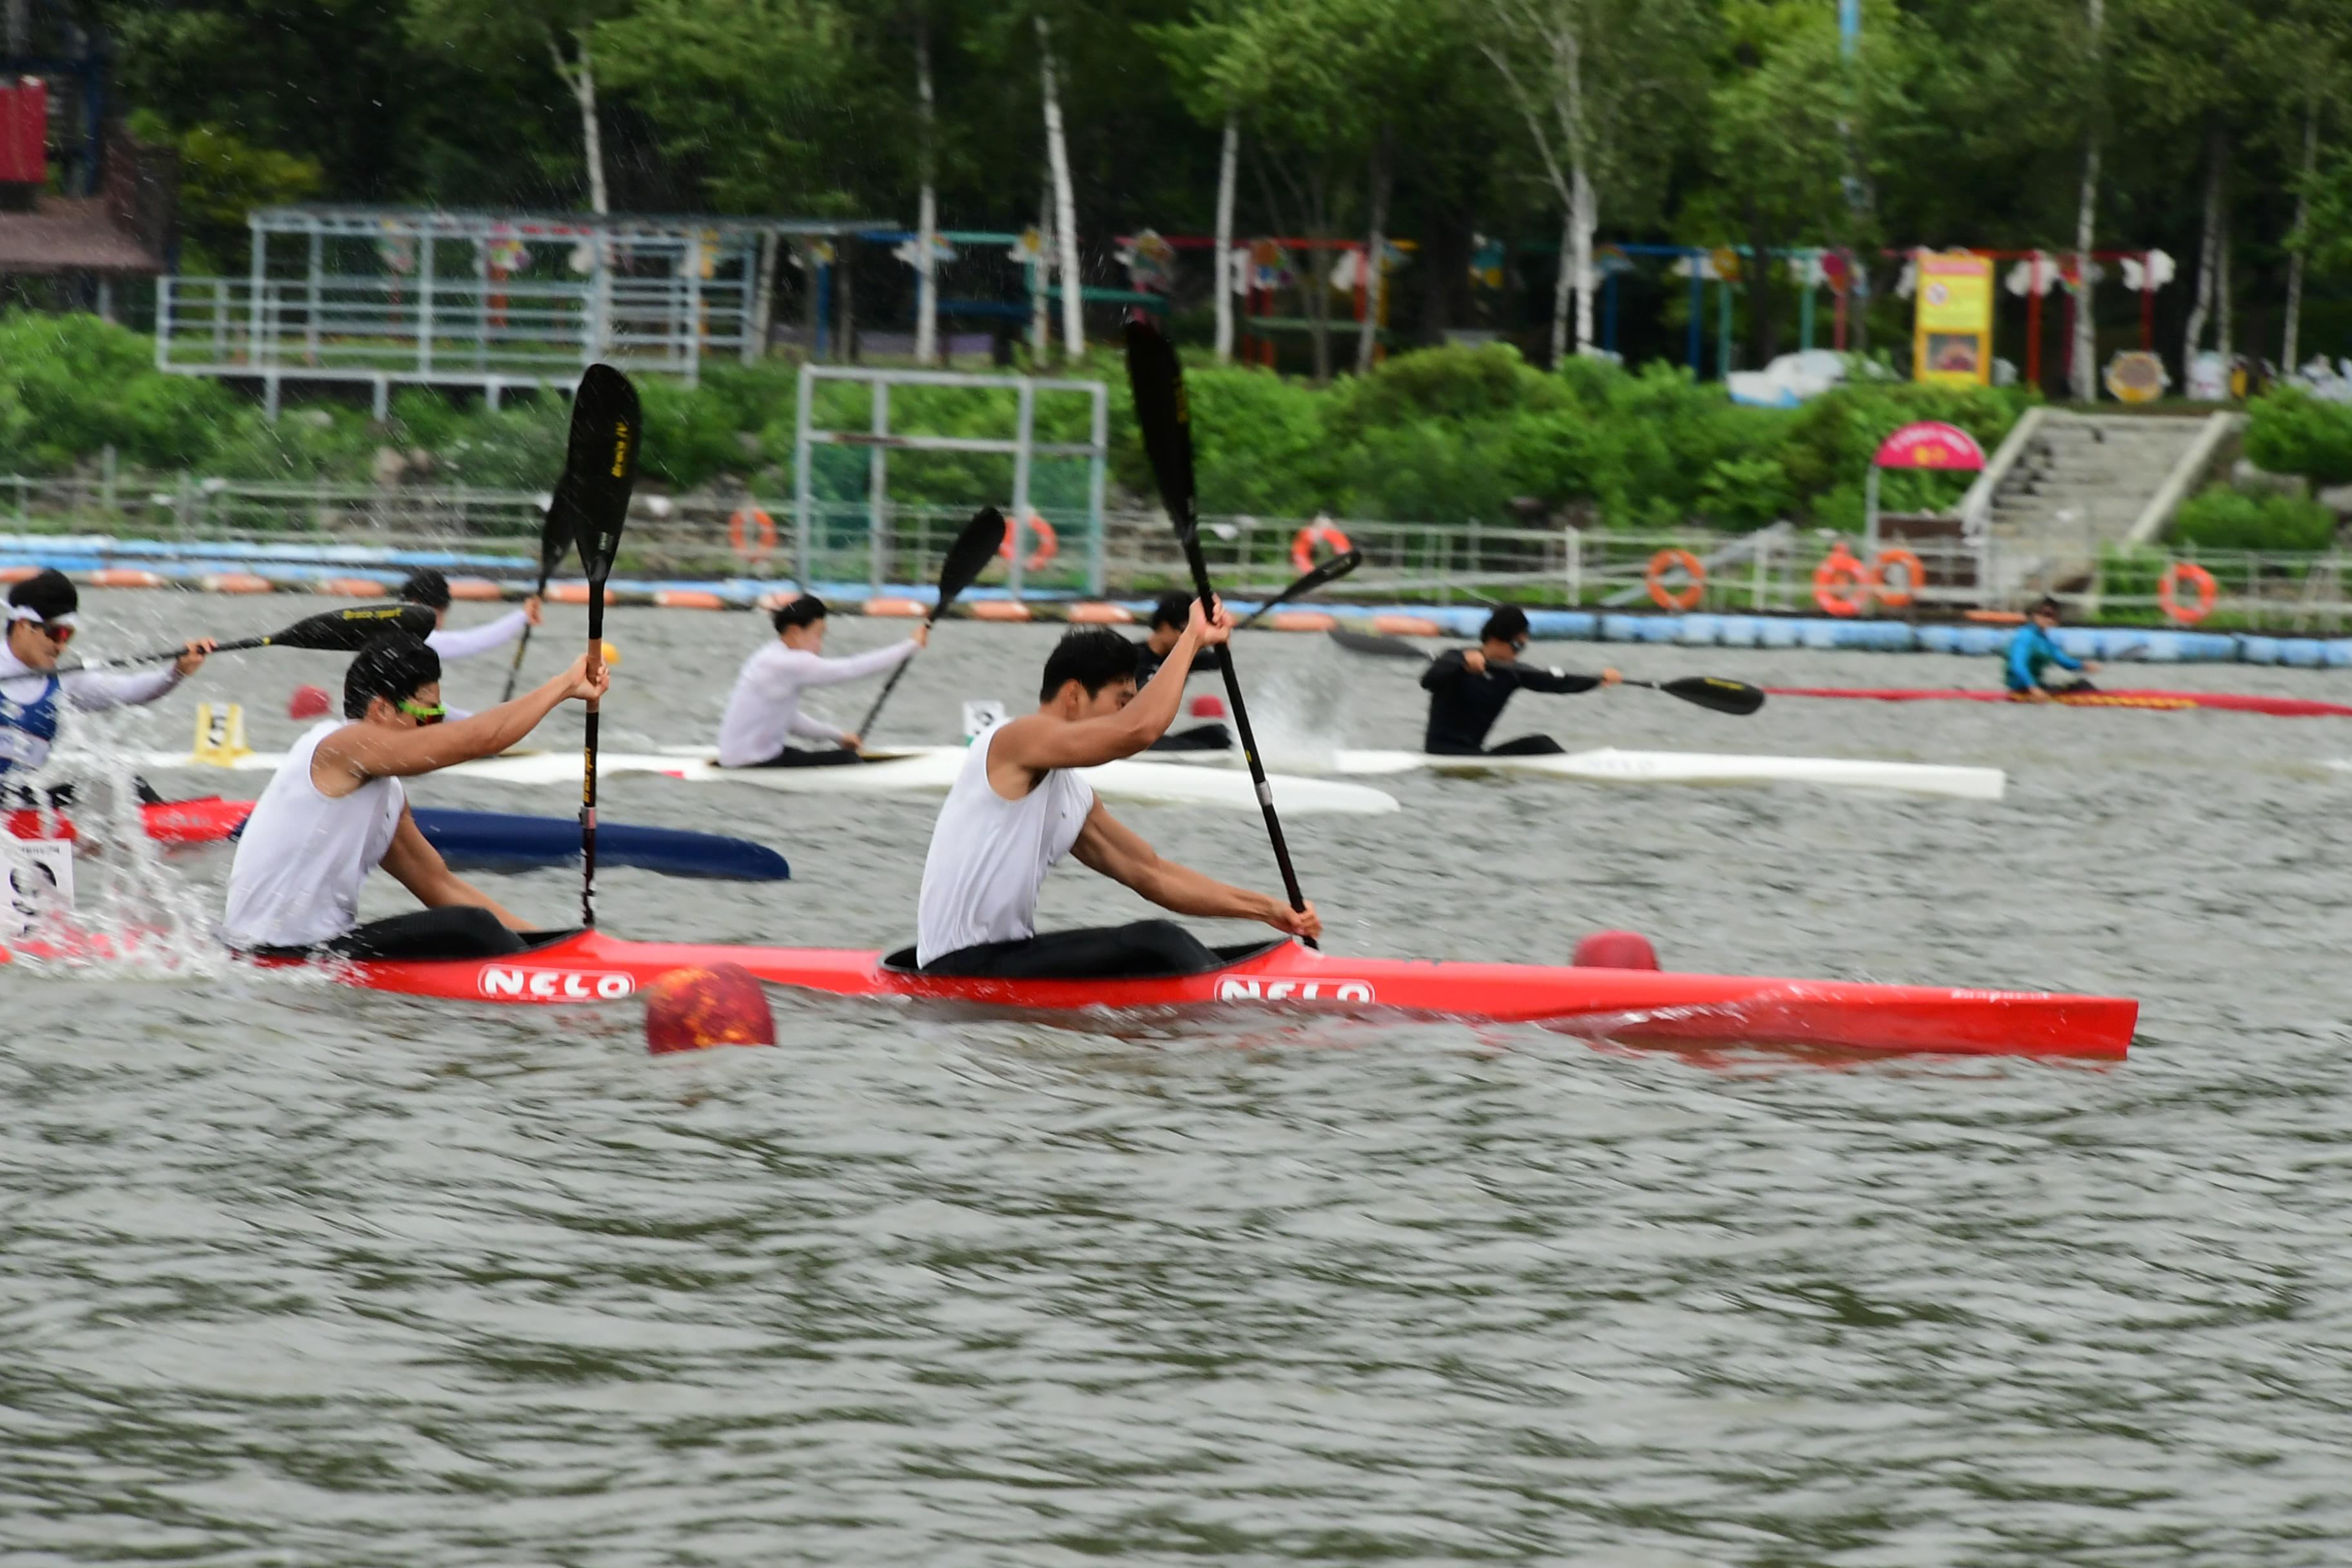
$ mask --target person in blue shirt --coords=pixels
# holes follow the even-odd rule
[[[2063,650],[2053,634],[2059,624],[2060,607],[2055,598],[2044,597],[2034,606],[2009,645],[2003,680],[2014,700],[2046,700],[2060,695],[2095,690],[2084,675],[2098,668],[2097,664],[2078,659]],[[2076,677],[2070,680],[2051,680],[2048,671],[2053,666]]]

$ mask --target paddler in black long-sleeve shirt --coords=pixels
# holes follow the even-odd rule
[[[1181,637],[1189,621],[1194,599],[1189,595],[1173,593],[1162,595],[1156,605],[1148,637],[1137,646],[1137,679],[1139,689],[1150,683]],[[1161,751],[1229,750],[1233,744],[1233,735],[1223,722],[1212,721],[1164,735],[1148,749]],[[1223,647],[1202,647],[1192,663],[1192,673],[1222,673],[1225,664]]]
[[[1429,753],[1445,755],[1527,755],[1560,753],[1565,749],[1547,734],[1527,735],[1488,749],[1486,738],[1514,691],[1521,689],[1555,694],[1574,694],[1618,683],[1619,671],[1608,668],[1599,677],[1571,674],[1560,669],[1532,668],[1517,662],[1529,637],[1528,618],[1518,607],[1502,606],[1492,613],[1483,627],[1479,648],[1452,650],[1435,658],[1420,682],[1432,694],[1424,745]]]

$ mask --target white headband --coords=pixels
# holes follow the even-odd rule
[[[10,623],[26,621],[47,625],[68,626],[78,626],[78,615],[71,613],[55,617],[48,617],[30,606],[19,605],[10,606],[7,619]]]

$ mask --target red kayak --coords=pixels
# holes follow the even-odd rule
[[[223,842],[235,833],[253,809],[255,802],[205,798],[144,804],[141,809],[148,837],[160,842],[183,845]],[[78,837],[69,816],[20,808],[5,814],[5,827],[9,834],[25,840],[50,837],[71,841]]]
[[[2352,717],[2352,706],[2303,699],[2255,695],[2157,690],[2105,690],[2053,696],[2052,702],[2067,706],[2157,710],[2218,710],[2290,717]],[[1948,700],[2028,704],[2032,700],[2003,691],[1949,689],[1840,689],[1766,687],[1770,697],[1862,700],[1895,702]]]
[[[1356,958],[1322,954],[1288,941],[1223,952],[1221,968],[1181,977],[1095,981],[968,979],[920,975],[901,967],[908,953],[634,942],[591,931],[554,936],[525,953],[496,960],[365,962],[336,966],[349,983],[383,991],[464,1001],[543,1005],[625,999],[669,970],[730,961],[771,984],[851,997],[894,997],[1047,1011],[1180,1008],[1218,1005],[1271,1010],[1410,1015],[1496,1023],[1535,1023],[1629,1043],[1676,1046],[1776,1045],[1853,1050],[2124,1058],[2133,1035],[2138,1004],[2128,999],[2038,993],[1680,973],[1654,971]]]

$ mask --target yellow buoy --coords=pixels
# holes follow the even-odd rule
[[[602,662],[608,668],[617,668],[622,662],[621,652],[611,640],[604,640],[601,646],[601,653]]]

